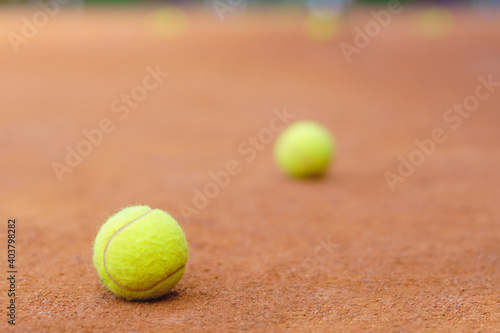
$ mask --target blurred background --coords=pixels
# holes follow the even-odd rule
[[[21,220],[22,276],[23,332],[34,332],[65,324],[58,331],[181,331],[200,331],[228,323],[226,331],[241,331],[258,323],[270,323],[259,331],[291,330],[316,324],[311,331],[401,331],[442,330],[474,332],[498,330],[500,267],[499,147],[500,89],[487,100],[481,100],[476,113],[453,117],[464,124],[456,130],[443,118],[455,104],[472,100],[477,86],[487,78],[500,83],[500,0],[312,0],[308,1],[206,0],[0,0],[0,145],[5,163],[0,163],[0,213]],[[164,209],[181,221],[187,204],[200,210],[183,223],[193,256],[179,296],[171,302],[154,302],[143,317],[137,304],[119,303],[104,295],[92,265],[91,245],[99,226],[118,209],[137,202]],[[272,140],[249,151],[250,144],[275,120],[274,110],[286,111],[300,119],[313,119],[331,129],[338,141],[339,156],[331,176],[322,181],[293,182],[281,176],[272,159]],[[449,138],[392,192],[384,175],[399,172],[401,159],[420,152],[415,142],[430,138],[435,128],[443,128]],[[219,172],[235,159],[244,170],[204,206],[196,204],[197,193],[213,183],[212,172]],[[315,253],[319,237],[330,236],[336,247],[331,256],[307,269],[302,268]],[[410,8],[388,15],[391,3]],[[251,161],[238,147],[256,154]]]
[[[90,3],[117,4],[129,4],[133,3],[138,4],[172,4],[176,5],[204,3],[205,2],[209,2],[209,0],[70,0],[70,2],[78,2],[90,4]],[[293,3],[298,4],[305,3],[331,5],[334,4],[338,5],[350,1],[348,0],[286,0],[233,0],[226,3],[231,3],[244,2],[248,4],[265,4],[288,3]],[[400,3],[422,3],[455,4],[471,2],[476,3],[491,3],[500,2],[497,0],[401,0]],[[47,2],[49,1],[20,0],[0,0],[0,4],[14,5],[21,4],[32,4],[40,2]],[[376,3],[381,4],[387,3],[394,0],[350,0],[356,3],[372,4]]]

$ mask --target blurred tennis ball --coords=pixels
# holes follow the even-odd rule
[[[302,178],[320,176],[325,174],[331,162],[335,159],[336,151],[336,146],[334,138],[328,130],[320,124],[312,121],[300,121],[292,124],[281,133],[277,139],[274,146],[274,154],[275,160],[282,171],[291,176],[298,178]]]
[[[427,9],[420,14],[417,21],[419,33],[427,37],[433,39],[442,37],[447,35],[452,32],[455,24],[453,15],[448,9],[440,7],[434,7]]]
[[[162,38],[169,39],[177,36],[184,32],[187,26],[187,19],[184,11],[179,8],[175,7],[165,7],[153,13],[151,19],[151,23],[154,30],[154,33]]]
[[[313,40],[323,42],[328,41],[334,38],[338,33],[340,29],[340,15],[333,12],[326,11],[320,12],[310,13],[306,18],[304,23],[304,27],[306,35]]]

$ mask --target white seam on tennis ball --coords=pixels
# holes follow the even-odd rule
[[[111,280],[119,287],[125,290],[132,292],[142,292],[150,290],[162,283],[177,273],[185,267],[185,264],[173,272],[146,289],[131,289],[123,286],[116,281],[111,275],[108,271],[106,265],[106,253],[109,245],[114,236],[119,233],[124,229],[129,226],[133,223],[143,218],[155,210],[150,210],[137,218],[126,224],[116,231],[109,239],[104,250],[103,257],[103,264],[106,273]]]

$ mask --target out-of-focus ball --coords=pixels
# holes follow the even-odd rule
[[[417,19],[417,28],[419,34],[425,37],[434,39],[443,37],[449,34],[453,31],[455,24],[454,17],[450,10],[440,7],[434,7],[425,10],[421,13],[419,15]]]
[[[151,21],[151,25],[153,29],[154,34],[162,38],[169,39],[177,36],[183,33],[187,26],[187,19],[185,14],[183,10],[179,8],[173,7],[167,7],[156,11],[152,14]]]

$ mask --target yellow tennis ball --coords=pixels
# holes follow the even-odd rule
[[[159,36],[166,39],[178,36],[185,31],[187,24],[187,19],[184,11],[179,8],[171,7],[166,7],[157,11],[153,14],[151,22],[155,33]]]
[[[274,157],[279,167],[286,173],[291,176],[301,178],[315,176],[320,176],[326,173],[330,163],[334,160],[336,153],[335,141],[333,137],[327,129],[318,123],[310,121],[301,121],[292,124],[280,134],[275,143],[274,150]]]
[[[164,211],[146,206],[134,206],[123,209],[113,216],[100,228],[94,243],[93,261],[101,280],[108,289],[117,295],[129,300],[147,300],[161,297],[170,291],[183,276],[188,258],[188,245],[182,229],[172,217]]]
[[[323,13],[310,14],[306,19],[304,25],[306,34],[311,38],[317,41],[329,41],[337,35],[340,30],[340,17],[333,13],[329,13],[325,12]]]
[[[454,19],[452,12],[447,9],[438,7],[431,7],[420,14],[419,19],[419,26],[421,34],[427,37],[432,38],[438,38],[443,37],[447,35],[452,32],[455,24]]]

